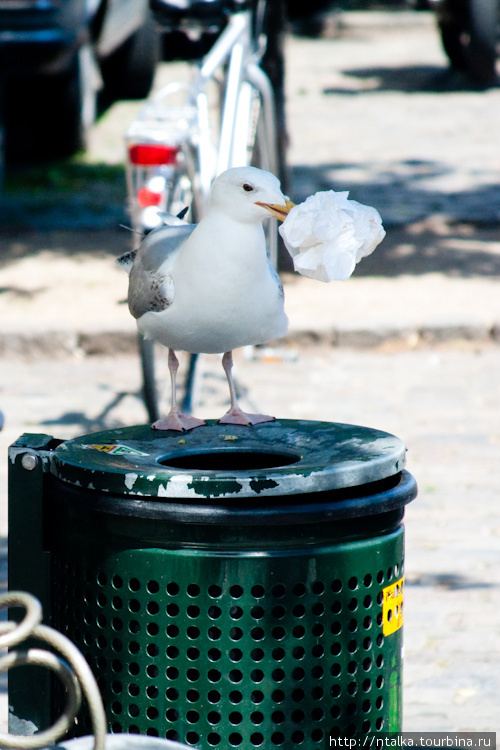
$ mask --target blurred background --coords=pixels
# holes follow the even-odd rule
[[[500,526],[498,475],[500,384],[500,152],[500,97],[497,62],[498,3],[342,3],[289,1],[285,45],[285,83],[288,191],[296,203],[320,189],[350,190],[350,197],[379,209],[388,235],[374,254],[362,262],[349,282],[326,285],[283,273],[290,327],[289,337],[267,349],[238,353],[236,365],[243,406],[288,418],[322,419],[362,424],[396,433],[408,446],[408,467],[419,483],[420,495],[407,510],[404,729],[409,730],[498,730],[500,575],[498,561]],[[186,75],[186,55],[197,54],[210,39],[188,45],[155,29],[144,5],[137,16],[127,12],[127,35],[112,33],[112,18],[95,17],[90,35],[87,24],[92,3],[78,7],[67,27],[84,29],[77,55],[66,57],[64,33],[53,41],[64,61],[63,70],[42,80],[25,45],[14,55],[7,19],[30,3],[4,0],[0,9],[0,45],[4,174],[0,205],[0,408],[6,420],[0,436],[0,492],[1,582],[6,585],[7,488],[7,448],[22,432],[47,433],[63,439],[109,427],[145,422],[134,322],[126,309],[127,278],[113,260],[132,246],[126,202],[124,133],[150,90]],[[226,397],[221,368],[216,357],[205,357],[201,365],[194,412],[205,417],[219,416]],[[135,67],[140,48],[148,50],[139,75],[116,75],[127,65]],[[165,361],[158,373],[167,380]]]

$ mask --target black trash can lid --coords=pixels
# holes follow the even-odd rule
[[[405,446],[399,438],[381,431],[360,426],[305,420],[279,420],[250,427],[229,426],[210,421],[207,425],[185,433],[153,431],[149,426],[135,426],[95,433],[64,442],[52,453],[51,472],[61,480],[79,488],[166,502],[170,498],[186,502],[295,495],[355,487],[390,478],[400,473],[405,465]]]

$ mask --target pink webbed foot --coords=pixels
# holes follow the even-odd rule
[[[152,425],[152,429],[162,431],[171,430],[181,432],[190,430],[200,426],[206,425],[205,421],[198,419],[188,414],[182,414],[177,406],[176,393],[176,376],[179,365],[179,363],[174,351],[169,349],[168,363],[171,379],[171,409],[167,416],[155,421]]]
[[[206,425],[206,422],[190,415],[183,414],[179,412],[170,412],[167,416],[158,420],[152,424],[152,429],[157,430],[172,430],[182,432]]]
[[[224,353],[222,363],[228,382],[230,394],[230,400],[231,406],[227,413],[219,420],[219,424],[229,424],[247,426],[251,426],[260,423],[275,421],[275,417],[261,414],[248,414],[242,411],[237,404],[236,395],[236,391],[232,376],[233,359],[231,351]]]
[[[240,408],[236,407],[229,410],[222,418],[218,420],[220,424],[228,424],[248,426],[266,422],[275,421],[275,417],[261,414],[250,414],[243,412]]]

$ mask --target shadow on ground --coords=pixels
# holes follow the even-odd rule
[[[4,190],[0,197],[0,231],[11,236],[25,231],[71,230],[99,230],[116,228],[129,222],[126,210],[126,187],[124,166],[119,165],[97,164],[86,164],[73,160],[68,160],[30,167],[13,167],[8,174]]]
[[[406,580],[406,585],[422,587],[426,587],[450,590],[479,589],[485,589],[496,588],[497,584],[486,581],[479,581],[460,574],[450,573],[442,573],[432,574],[428,573],[415,576],[409,576]]]
[[[449,277],[462,278],[487,277],[500,278],[500,243],[498,243],[498,230],[475,228],[468,225],[434,226],[432,222],[422,222],[402,228],[388,228],[386,237],[374,254],[364,259],[356,270],[356,276],[361,277],[381,276],[391,278],[406,275],[415,276],[432,273],[440,273]]]
[[[115,408],[119,407],[123,400],[130,397],[138,400],[142,402],[142,392],[128,392],[123,391],[117,393],[111,392],[109,401],[99,413],[92,417],[83,412],[68,411],[64,412],[50,420],[44,420],[40,424],[48,428],[51,433],[53,428],[66,427],[78,427],[82,434],[87,434],[107,429],[123,427],[124,423],[115,419],[113,415]]]
[[[378,164],[336,163],[311,166],[302,165],[292,168],[292,197],[297,203],[319,190],[348,190],[350,198],[374,207],[380,212],[388,235],[374,254],[365,259],[356,270],[356,275],[396,277],[404,274],[418,275],[436,272],[461,278],[468,277],[500,276],[500,244],[498,240],[498,228],[500,221],[500,184],[483,184],[468,190],[447,192],[430,187],[433,180],[453,178],[452,171],[445,164],[419,160],[392,163],[381,172]]]
[[[454,170],[444,163],[427,160],[416,159],[390,162],[382,167],[378,162],[353,163],[343,162],[315,165],[297,165],[291,169],[293,197],[297,203],[318,190],[349,190],[351,199],[376,207],[381,214],[386,225],[402,225],[437,215],[444,215],[449,223],[464,222],[479,225],[499,226],[500,220],[500,186],[499,182],[480,183],[468,189],[454,190],[446,187],[454,184]]]
[[[363,261],[357,269],[357,275],[394,277],[410,274],[417,275],[435,272],[457,277],[500,277],[500,245],[498,241],[498,225],[500,221],[500,184],[483,184],[468,190],[448,192],[432,187],[433,182],[443,179],[453,182],[453,170],[443,163],[421,160],[409,160],[385,165],[383,169],[376,163],[333,163],[314,166],[298,165],[291,169],[291,195],[297,203],[319,190],[349,190],[351,199],[378,208],[387,230],[387,237],[374,254]],[[88,165],[68,161],[42,167],[20,169],[11,175],[3,200],[0,224],[3,240],[0,256],[0,268],[23,258],[46,251],[67,256],[89,255],[117,257],[130,246],[126,208],[124,172],[122,166]],[[0,293],[16,291],[8,287],[0,287]]]
[[[335,94],[346,95],[362,94],[366,95],[372,92],[402,92],[406,94],[433,93],[439,94],[455,92],[482,91],[486,87],[473,82],[467,77],[451,68],[435,65],[407,65],[409,66],[355,68],[343,70],[342,75],[365,81],[366,85],[360,93],[359,85],[349,88],[348,85],[336,88],[327,88],[322,92],[327,95]],[[494,87],[498,87],[498,82]]]

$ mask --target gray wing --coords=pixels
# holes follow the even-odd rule
[[[137,319],[149,311],[159,312],[165,309],[173,302],[174,294],[174,285],[169,273],[182,246],[197,225],[167,226],[154,231],[145,238],[138,250],[131,269],[129,281],[128,303],[131,314]]]
[[[282,283],[279,275],[276,269],[268,258],[268,264],[270,272],[274,279],[276,283],[278,291],[278,294],[280,298],[284,299],[284,291]]]

